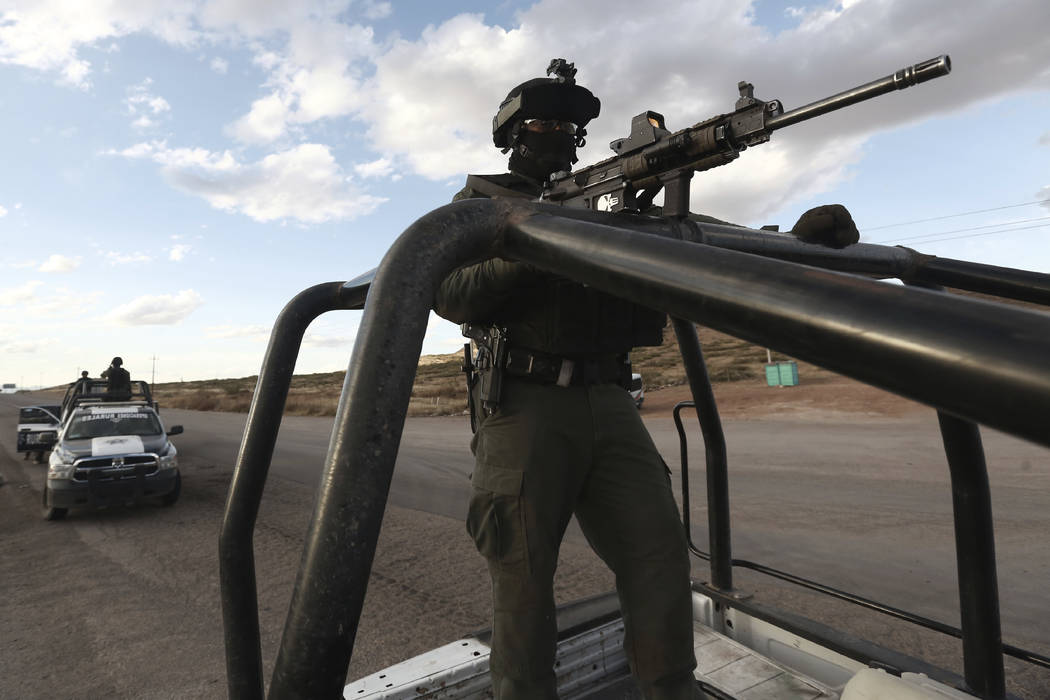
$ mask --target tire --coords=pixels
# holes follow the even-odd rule
[[[68,512],[68,508],[59,508],[48,505],[48,499],[49,489],[45,483],[43,491],[42,506],[42,514],[45,520],[51,521],[55,521],[64,519]]]
[[[181,474],[177,472],[174,489],[171,492],[161,497],[161,502],[162,506],[167,507],[173,506],[177,501],[181,492]]]

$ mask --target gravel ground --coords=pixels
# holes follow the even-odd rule
[[[0,589],[3,593],[0,632],[0,698],[218,698],[226,696],[224,652],[218,582],[217,541],[231,468],[198,460],[181,460],[184,491],[172,509],[150,503],[93,512],[73,511],[64,522],[45,522],[38,513],[45,466],[21,460],[10,441],[0,438]],[[491,604],[488,574],[459,520],[391,506],[386,513],[348,676],[355,679],[489,625]],[[268,679],[279,641],[313,501],[313,488],[271,477],[254,536],[265,675]],[[563,549],[556,592],[560,603],[612,589],[612,576],[587,547],[568,542]]]
[[[218,593],[217,538],[232,466],[201,455],[182,458],[183,496],[172,509],[149,503],[88,513],[74,511],[66,521],[50,524],[39,517],[39,502],[45,467],[27,462],[14,453],[12,407],[20,404],[4,399],[0,409],[0,583],[3,615],[0,630],[0,698],[216,698],[226,696],[221,614]],[[488,576],[459,519],[389,506],[379,544],[348,677],[357,678],[489,624],[491,606]],[[723,416],[745,431],[748,418],[840,420],[863,431],[868,424],[907,425],[917,414],[916,406],[864,385],[814,382],[785,390],[728,385],[717,387]],[[312,487],[271,475],[256,530],[255,547],[265,672],[268,679],[278,644],[314,496]],[[832,602],[742,573],[736,583],[818,619],[841,623],[853,631],[950,667],[959,668],[958,642],[865,615]],[[584,544],[570,537],[563,548],[557,583],[558,601],[567,601],[612,589],[612,576]],[[1008,661],[1012,692],[1027,698],[1050,698],[1050,674]],[[682,388],[649,393],[642,416],[663,418],[686,393]],[[1033,494],[1046,503],[1046,459],[1032,470]],[[1030,529],[1007,534],[1033,550],[1046,548],[1045,539]],[[860,528],[846,509],[834,512],[844,532]],[[1029,575],[1045,578],[1045,553]],[[802,532],[806,525],[803,518],[781,525]],[[1047,653],[1045,640],[1035,639],[1036,650]],[[877,537],[888,523],[877,523],[871,534]],[[934,527],[918,523],[918,534]],[[793,477],[785,471],[784,489]],[[742,550],[748,533],[741,528]]]

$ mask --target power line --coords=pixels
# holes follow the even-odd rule
[[[1022,220],[1018,220],[958,229],[917,235],[908,237],[876,242],[877,243],[893,243],[918,239],[979,230],[993,228],[999,228],[1001,227],[1047,220],[1050,216]]]
[[[1038,204],[1050,204],[1050,199],[1045,199],[1021,203],[971,211],[936,217],[897,223],[863,229],[863,232],[867,232],[889,228],[954,218],[976,214],[989,212]]]
[[[941,242],[976,237],[1034,229],[1039,228],[1044,228],[1050,226],[1050,222],[1046,224],[1038,224],[1010,229],[1005,229],[978,233],[974,233],[958,236],[922,241],[923,244]]]

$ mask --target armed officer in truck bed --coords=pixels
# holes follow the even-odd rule
[[[126,369],[122,367],[123,362],[121,357],[114,357],[109,367],[101,373],[101,377],[107,380],[107,391],[106,396],[107,400],[116,401],[126,401],[130,399],[132,392],[131,385],[130,374]]]
[[[666,316],[516,261],[492,259],[457,270],[445,280],[438,293],[436,310],[491,346],[481,349],[483,373],[472,387],[479,425],[471,446],[476,458],[467,528],[490,569],[494,603],[491,674],[495,698],[503,700],[557,698],[553,666],[557,631],[552,586],[562,536],[574,512],[594,551],[614,570],[626,627],[625,646],[632,669],[648,698],[692,698],[694,661],[688,557],[668,474],[625,386],[631,376],[627,353],[635,346],[660,344]],[[510,152],[509,175],[473,176],[455,199],[498,196],[536,199],[549,174],[570,169],[586,134],[585,125],[599,113],[600,101],[575,81],[573,65],[556,60],[549,71],[555,77],[532,79],[511,90],[492,123],[495,146]],[[488,388],[501,383],[500,396],[479,396],[482,383]]]
[[[562,537],[573,513],[593,549],[614,572],[625,626],[625,651],[644,698],[676,700],[699,697],[695,683],[689,559],[686,540],[666,467],[643,424],[629,392],[631,348],[661,344],[666,315],[517,261],[493,258],[455,270],[438,289],[435,308],[440,315],[459,324],[477,346],[476,372],[468,374],[475,435],[471,444],[476,460],[466,527],[491,572],[494,609],[490,665],[494,697],[501,700],[557,698],[554,667],[557,632],[552,584]],[[554,77],[532,79],[512,89],[492,120],[494,145],[510,153],[508,174],[470,177],[454,200],[482,197],[538,198],[549,175],[570,170],[586,134],[586,125],[599,114],[600,102],[588,89],[576,84],[574,66],[556,58],[546,72]],[[817,239],[849,213],[841,208],[809,212],[792,233]]]

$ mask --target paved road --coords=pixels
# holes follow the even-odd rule
[[[958,624],[950,487],[934,416],[919,414],[902,419],[755,420],[726,422],[730,464],[734,556],[781,568],[953,624]],[[1050,451],[986,430],[984,436],[993,493],[1005,641],[1050,654],[1050,629],[1045,625],[1050,607],[1050,540]],[[391,505],[460,520],[465,511],[470,467],[467,420],[460,418],[409,419],[391,491]],[[267,537],[275,534],[291,548],[301,540],[309,495],[317,485],[331,427],[331,419],[288,417],[281,427],[262,518]],[[187,494],[172,513],[186,512],[188,499],[209,500],[209,517],[217,516],[245,422],[245,415],[164,410],[166,424],[183,424],[187,432],[177,440],[186,476]],[[741,572],[737,580],[744,588],[760,590],[815,617],[827,619],[947,666],[957,666],[957,644],[860,615],[814,596]],[[669,417],[646,417],[656,444],[677,476],[680,471],[678,439]],[[691,499],[695,541],[704,550],[706,539],[703,470],[691,462]],[[124,516],[73,515],[79,546],[101,542],[100,528],[122,526]],[[1050,674],[1009,663],[1009,672],[1019,681],[1013,688],[1029,697],[1050,696]],[[13,456],[13,407],[26,401],[21,395],[0,397],[0,446]],[[259,564],[281,568],[285,582],[295,565],[268,560],[265,543],[256,542]],[[7,459],[5,473],[17,467],[28,473],[25,488],[39,488],[39,478]],[[569,552],[583,550],[580,534],[571,531]],[[434,534],[406,529],[407,542]],[[265,574],[260,574],[260,595],[267,599]],[[269,615],[279,621],[282,609],[278,601]],[[694,444],[690,459],[699,460],[703,452]],[[212,552],[215,542],[197,543]],[[693,573],[703,579],[702,564]]]
[[[731,476],[734,556],[778,567],[905,608],[919,607],[923,613],[957,625],[951,490],[935,418],[932,414],[908,419],[814,423],[788,420],[739,421],[726,424]],[[1005,630],[1050,646],[1050,627],[1040,623],[1050,612],[1050,539],[1050,451],[985,429],[984,440],[992,485]],[[411,419],[403,439],[391,491],[391,504],[462,519],[469,495],[468,476],[473,464],[468,446],[469,426],[465,417]],[[333,420],[289,416],[282,425],[271,473],[316,488]],[[234,460],[245,416],[169,410],[166,420],[182,422],[193,439],[180,441],[182,454],[200,453],[227,464]],[[662,415],[646,421],[658,447],[676,475],[680,469],[678,436],[671,420]],[[695,542],[706,551],[706,491],[699,462],[693,462],[690,479]],[[691,460],[703,459],[699,443],[693,443]]]

